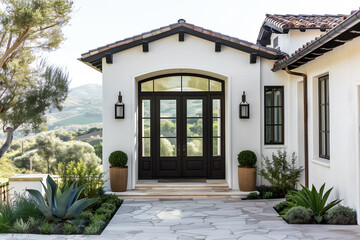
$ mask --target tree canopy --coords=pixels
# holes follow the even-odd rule
[[[45,111],[53,108],[62,109],[62,105],[67,96],[69,83],[68,74],[58,67],[54,66],[47,66],[46,63],[37,61],[39,56],[42,51],[50,51],[56,49],[64,38],[62,29],[70,20],[73,2],[70,0],[0,0],[0,104],[0,120],[3,129],[7,134],[7,139],[4,145],[0,149],[0,158],[10,145],[13,137],[13,132],[20,127],[27,133],[31,131],[37,132],[43,129],[46,122],[45,115]]]

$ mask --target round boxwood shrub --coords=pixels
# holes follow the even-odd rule
[[[312,223],[313,214],[311,210],[307,208],[301,206],[297,206],[292,208],[285,214],[284,219],[290,224],[307,224]]]
[[[348,207],[341,206],[337,206],[329,210],[326,216],[326,222],[329,224],[333,224],[350,225],[357,224],[356,217],[356,212],[352,209]]]
[[[115,151],[111,153],[109,157],[109,162],[112,167],[125,167],[127,163],[128,158],[126,153],[125,153],[121,151]]]
[[[256,155],[253,151],[247,150],[243,150],[245,151],[241,151],[238,155],[238,160],[240,168],[241,167],[254,167],[255,163],[256,165],[257,159]]]

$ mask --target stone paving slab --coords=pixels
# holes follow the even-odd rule
[[[100,236],[70,235],[72,236],[58,235],[1,234],[0,239],[13,240],[23,239],[34,240],[62,240],[103,239],[110,240],[114,239],[149,240],[192,240],[196,239],[217,240],[235,239],[240,240],[269,240],[312,239],[316,240],[335,239],[360,239],[360,226],[356,225],[351,226],[331,225],[290,225],[280,218],[272,207],[281,200],[258,200],[246,201],[236,198],[209,199],[205,198],[196,198],[192,199],[126,199],[109,224]]]

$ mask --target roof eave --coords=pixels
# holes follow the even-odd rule
[[[332,40],[346,31],[353,27],[360,22],[360,11],[357,11],[357,12],[350,16],[340,24],[333,28],[328,32],[311,43],[305,48],[298,53],[294,55],[288,59],[272,68],[272,71],[276,72],[277,71],[283,69],[288,66],[296,62],[308,54],[321,47],[326,43]]]

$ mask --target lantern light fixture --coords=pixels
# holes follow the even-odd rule
[[[250,115],[250,107],[249,103],[246,102],[246,98],[245,91],[243,91],[242,100],[241,104],[240,102],[239,111],[240,119],[249,119]]]
[[[122,98],[121,91],[119,91],[118,100],[116,104],[115,102],[115,119],[124,119],[125,117],[125,105],[122,101]]]

